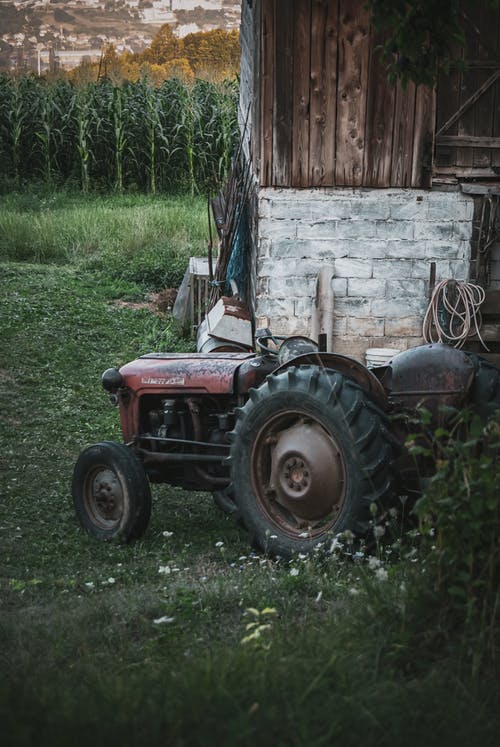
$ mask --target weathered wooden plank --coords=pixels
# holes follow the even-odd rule
[[[311,17],[311,80],[310,103],[310,141],[309,164],[311,186],[335,186],[335,177],[336,104],[337,100],[337,43],[338,21],[338,2],[329,0],[312,0]]]
[[[411,185],[413,150],[414,117],[415,109],[416,89],[414,83],[409,83],[404,90],[400,84],[397,85],[396,96],[392,158],[390,184],[395,187],[407,187]]]
[[[292,96],[293,106],[292,147],[291,185],[295,187],[308,187],[309,171],[309,113],[310,79],[311,22],[311,0],[294,0],[293,75],[293,92]]]
[[[478,31],[480,32],[479,41],[479,49],[480,57],[486,59],[496,57],[497,29],[495,22],[497,18],[497,10],[484,3],[480,3],[478,8],[480,24]],[[474,136],[493,136],[494,104],[495,86],[491,85],[485,92],[478,101],[474,109],[475,120],[474,125]],[[491,167],[491,151],[483,148],[475,148],[473,152],[473,167]],[[479,83],[488,78],[488,71],[481,70],[479,74]]]
[[[500,137],[471,136],[449,136],[441,135],[436,141],[438,145],[444,145],[468,147],[493,148],[500,148]]]
[[[290,0],[274,0],[275,4],[274,33],[275,42],[274,59],[274,101],[272,171],[272,186],[290,186],[291,180],[291,165],[293,113],[293,81],[292,77],[293,63],[293,36],[294,26],[293,22],[294,8]]]
[[[370,42],[369,32],[370,26],[369,14],[363,3],[354,3],[347,0],[340,0],[338,66],[339,64],[337,115],[336,184],[340,186],[361,186],[363,177],[363,162],[366,115],[366,104]]]
[[[382,64],[377,48],[384,40],[374,35],[371,37],[369,70],[367,88],[367,107],[365,133],[365,143],[363,177],[363,186],[378,187],[388,187],[390,183],[393,129],[394,125],[395,86],[388,81],[386,69]]]
[[[253,4],[252,19],[252,26],[251,30],[253,39],[253,51],[252,56],[253,72],[252,85],[253,105],[252,116],[248,123],[250,143],[250,150],[253,163],[253,170],[259,180],[260,178],[261,161],[260,161],[262,132],[260,127],[261,119],[261,104],[262,104],[260,92],[261,70],[261,54],[260,45],[261,23],[261,13],[262,3]]]
[[[274,21],[275,17],[274,0],[261,0],[261,11],[260,78],[260,185],[265,186],[270,186],[272,182],[273,155],[274,83],[274,62],[275,32]]]
[[[431,187],[434,129],[436,99],[434,90],[421,85],[417,87],[415,105],[413,146],[410,187],[426,189]]]
[[[495,315],[500,317],[500,290],[488,290],[484,301],[480,309],[483,317]]]

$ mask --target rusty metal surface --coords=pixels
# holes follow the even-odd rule
[[[310,537],[324,533],[337,519],[343,504],[346,486],[344,465],[340,450],[331,435],[314,419],[300,412],[290,411],[271,418],[256,436],[250,459],[252,481],[257,499],[266,514],[289,536],[300,536],[301,532],[307,531]]]
[[[141,394],[149,393],[156,394],[165,392],[166,396],[173,394],[206,393],[215,395],[233,393],[235,373],[242,362],[253,356],[245,353],[226,353],[222,354],[179,354],[175,355],[163,354],[149,354],[123,366],[120,370],[127,388]]]
[[[344,355],[332,353],[309,353],[297,357],[276,369],[277,372],[291,366],[310,365],[314,365],[331,370],[336,371],[357,382],[359,385],[380,408],[385,409],[387,402],[386,392],[377,377],[361,363],[355,359]]]
[[[381,373],[383,385],[390,391],[391,402],[413,407],[418,405],[428,408],[435,416],[443,406],[459,408],[463,406],[474,377],[474,366],[469,356],[462,351],[440,343],[415,347],[395,357],[389,366]]]

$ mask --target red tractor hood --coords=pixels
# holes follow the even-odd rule
[[[255,357],[253,353],[231,353],[179,353],[154,353],[145,355],[123,366],[120,370],[125,386],[135,392],[164,393],[169,390],[176,393],[191,393],[230,394],[234,392],[235,373],[244,361]]]

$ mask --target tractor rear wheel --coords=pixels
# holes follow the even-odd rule
[[[396,451],[384,415],[355,382],[338,373],[314,366],[290,367],[270,377],[257,389],[251,390],[249,399],[238,415],[232,438],[230,461],[232,484],[241,518],[256,546],[270,554],[288,558],[299,552],[309,552],[317,545],[346,530],[358,536],[367,535],[371,525],[373,503],[388,505],[394,495],[393,463]]]
[[[473,361],[476,371],[470,394],[470,398],[473,410],[484,420],[487,420],[496,410],[500,409],[500,369],[479,356],[473,354],[469,354]]]
[[[148,526],[151,510],[151,495],[149,483],[142,464],[135,454],[125,445],[113,442],[101,442],[88,447],[80,454],[74,469],[72,485],[72,493],[75,510],[81,524],[91,534],[101,540],[117,540],[128,542],[141,537]]]

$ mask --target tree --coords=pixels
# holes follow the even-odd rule
[[[389,78],[393,80],[400,79],[404,85],[411,81],[433,87],[436,83],[439,69],[449,72],[453,69],[463,69],[464,63],[460,56],[460,51],[465,42],[464,26],[467,8],[481,4],[498,7],[500,0],[418,0],[411,2],[404,0],[367,0],[367,6],[371,11],[374,28],[380,32],[383,39],[380,48],[383,60],[387,67]]]
[[[153,38],[150,47],[144,54],[145,58],[150,62],[154,64],[160,65],[175,59],[183,58],[183,41],[176,37],[170,24],[163,24]]]

